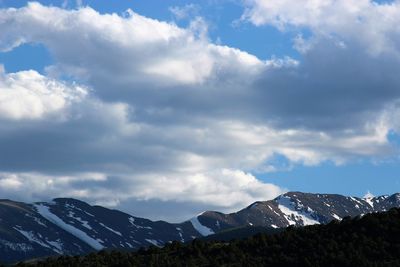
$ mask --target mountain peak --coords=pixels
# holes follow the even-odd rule
[[[369,200],[375,198],[375,196],[369,191],[367,191],[367,192],[363,197],[364,200]]]

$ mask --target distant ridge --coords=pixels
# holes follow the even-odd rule
[[[205,227],[216,233],[228,229],[247,225],[252,226],[260,226],[276,228],[286,227],[290,225],[301,226],[316,224],[326,224],[333,220],[340,220],[348,216],[352,217],[369,213],[374,212],[386,211],[393,207],[400,207],[400,192],[390,196],[386,195],[382,196],[365,198],[351,197],[335,194],[317,194],[297,192],[288,192],[272,200],[256,202],[241,210],[234,213],[226,214],[214,211],[208,211],[197,216],[197,220]]]
[[[107,249],[133,250],[151,245],[162,246],[171,241],[187,242],[199,237],[239,227],[256,226],[275,228],[283,228],[290,225],[299,226],[314,224],[326,224],[333,220],[340,220],[345,217],[361,215],[373,212],[386,211],[393,207],[400,207],[400,193],[389,196],[370,197],[366,199],[332,194],[316,194],[297,192],[288,192],[272,200],[256,202],[237,212],[228,214],[212,211],[206,211],[183,223],[175,224],[162,221],[153,221],[146,219],[132,216],[121,211],[108,209],[100,206],[92,206],[82,201],[69,198],[58,198],[49,203],[43,202],[30,204],[8,200],[0,200],[0,263],[10,263],[28,259],[56,255],[68,255],[85,254],[96,250]]]

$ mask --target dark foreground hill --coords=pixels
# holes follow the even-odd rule
[[[44,261],[31,264],[20,264],[20,266],[153,266],[271,266],[275,267],[284,266],[320,266],[327,267],[331,266],[352,267],[378,267],[382,266],[393,267],[400,266],[400,209],[394,208],[387,212],[368,214],[363,217],[359,216],[353,219],[346,217],[341,222],[333,221],[325,225],[315,225],[303,227],[297,227],[291,226],[282,232],[273,235],[262,233],[243,240],[236,240],[228,242],[195,240],[188,244],[173,242],[162,248],[152,247],[133,252],[102,251],[85,256],[65,256],[57,258],[50,258]]]

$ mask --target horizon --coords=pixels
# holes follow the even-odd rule
[[[257,201],[270,200],[285,192],[293,191],[362,197],[369,192],[376,196],[400,193],[400,122],[400,80],[396,71],[400,66],[400,33],[396,28],[400,23],[400,1],[345,0],[329,1],[206,0],[201,2],[187,1],[134,1],[122,0],[112,4],[106,1],[82,0],[56,0],[24,1],[0,0],[0,161],[0,195],[4,198],[26,202],[44,201],[60,197],[74,198],[154,220],[178,221],[182,218],[189,218],[205,210],[236,211]]]

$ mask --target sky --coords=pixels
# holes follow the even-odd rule
[[[400,191],[400,119],[400,28],[400,1],[342,0],[270,0],[134,1],[76,0],[42,1],[0,0],[0,197],[21,201],[46,201],[56,197],[73,197],[95,204],[122,210],[136,216],[178,222],[188,219],[205,210],[232,212],[260,200],[268,200],[288,191],[334,193],[361,197],[370,192],[375,195],[393,194]]]

